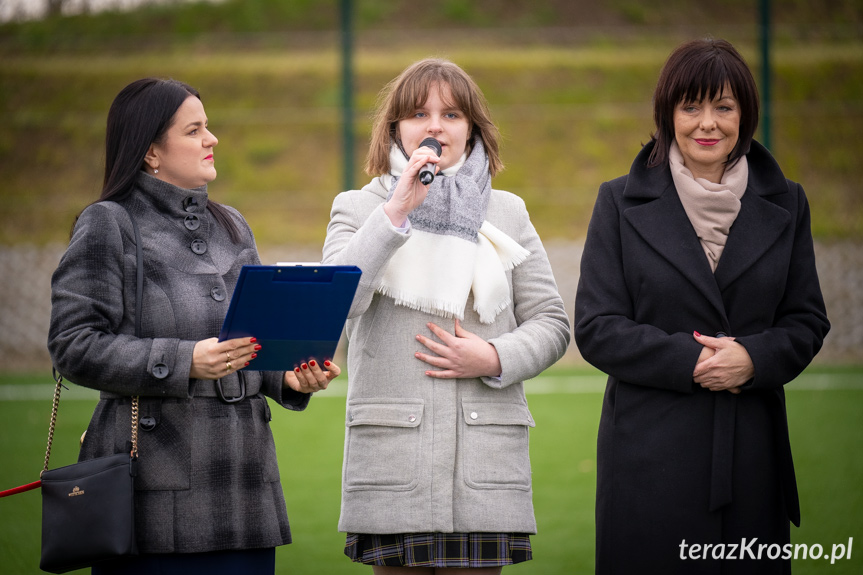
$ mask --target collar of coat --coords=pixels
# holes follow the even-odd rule
[[[645,145],[636,157],[632,164],[624,194],[628,198],[641,198],[648,199],[660,197],[673,183],[669,168],[665,166],[650,168],[645,167],[655,144],[654,140]],[[751,193],[761,196],[766,196],[784,193],[788,191],[785,177],[776,161],[767,149],[754,139],[746,156],[749,166],[749,176],[747,188],[747,193]]]
[[[665,166],[648,169],[646,163],[653,146],[653,142],[643,147],[633,163],[622,194],[629,201],[623,215],[626,220],[651,247],[661,254],[707,296],[723,317],[723,331],[732,334],[725,313],[722,291],[755,264],[783,235],[792,224],[793,217],[786,206],[790,183],[785,178],[775,160],[763,146],[753,141],[747,157],[749,172],[747,189],[741,201],[741,210],[731,228],[725,248],[715,271],[712,271],[696,234],[677,194],[669,168]]]
[[[150,204],[160,213],[169,218],[177,217],[182,219],[192,214],[202,218],[207,213],[208,195],[206,184],[197,188],[187,189],[179,187],[163,181],[141,170],[137,176],[136,185],[146,198],[146,202]]]

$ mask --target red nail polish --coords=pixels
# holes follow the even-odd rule
[[[294,371],[297,373],[300,373],[300,368],[296,367]]]
[[[246,361],[245,366],[248,366],[249,364],[249,362],[247,362]]]
[[[316,366],[316,362],[313,360],[309,362],[309,366],[314,367]]]
[[[308,365],[306,363],[302,363],[304,364],[301,364],[301,368],[304,370],[308,369]]]
[[[253,359],[257,357],[257,355],[258,354],[254,353],[252,355],[251,353],[251,358]]]
[[[262,347],[261,345],[260,345],[255,345],[254,350],[257,351],[263,348]]]
[[[693,332],[696,337],[700,337],[702,335],[699,332],[695,331]]]
[[[328,367],[330,366],[330,362],[327,360],[325,360],[324,364],[327,368]]]
[[[257,339],[253,337],[251,338],[250,339],[250,343],[254,343],[257,342]]]

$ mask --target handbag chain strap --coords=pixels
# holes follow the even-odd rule
[[[136,244],[136,294],[135,333],[136,337],[140,337],[141,329],[141,306],[143,295],[143,261],[141,239],[139,228],[135,219],[124,205],[132,225]],[[56,370],[56,368],[52,368],[53,375],[56,385],[53,400],[48,440],[43,470],[40,473],[40,477],[48,468],[56,422],[63,378]],[[131,459],[137,459],[138,454],[139,396],[133,396],[131,407],[131,433],[132,447],[130,453]]]
[[[53,371],[56,384],[53,399],[52,409],[47,446],[43,469],[40,473],[40,478],[44,472],[48,470],[51,451],[55,429],[61,390],[64,387],[62,383],[64,377],[55,371]],[[138,453],[137,443],[138,441],[139,399],[138,395],[132,398],[131,413],[131,432],[132,448],[129,455],[134,459],[137,459]]]
[[[43,470],[40,473],[40,479],[44,472],[48,470],[51,449],[52,447],[60,396],[63,378],[54,368],[53,372],[56,383],[53,399],[51,418],[49,428],[48,440]]]
[[[131,434],[132,446],[130,455],[133,459],[137,459],[138,455],[138,431],[139,423],[138,425],[139,417],[139,396],[132,397],[131,412]]]

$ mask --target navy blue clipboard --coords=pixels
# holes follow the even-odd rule
[[[256,337],[261,347],[258,356],[244,369],[255,371],[282,371],[291,370],[312,358],[322,361],[333,358],[361,275],[361,270],[355,266],[286,266],[244,265],[241,270],[219,337],[220,341],[244,337]]]

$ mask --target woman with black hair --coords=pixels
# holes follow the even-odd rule
[[[789,555],[757,551],[760,544],[784,551],[789,543],[789,521],[799,525],[800,514],[785,411],[784,386],[801,373],[818,351],[829,328],[816,270],[807,199],[800,184],[787,180],[769,151],[752,139],[758,122],[758,95],[753,77],[739,53],[727,41],[708,39],[685,43],[671,54],[661,73],[653,98],[656,133],[634,160],[629,174],[601,185],[584,246],[575,310],[575,339],[584,358],[609,375],[598,433],[596,573],[768,574],[790,572]]]
[[[108,114],[104,186],[100,199],[83,210],[75,223],[70,243],[52,279],[52,311],[48,346],[57,371],[74,383],[101,391],[100,398],[82,444],[79,461],[128,451],[131,396],[140,396],[139,468],[135,486],[136,528],[139,556],[94,566],[93,573],[208,573],[273,573],[276,548],[291,541],[272,433],[267,397],[289,410],[304,410],[312,393],[324,389],[341,370],[326,360],[322,366],[313,361],[287,372],[244,371],[261,347],[254,338],[216,340],[242,265],[260,263],[252,232],[237,210],[209,200],[206,185],[216,177],[213,149],[219,141],[209,130],[206,115],[197,91],[181,82],[148,78],[131,83],[118,94]],[[139,229],[143,260],[143,297],[137,302],[137,274],[135,223]]]

